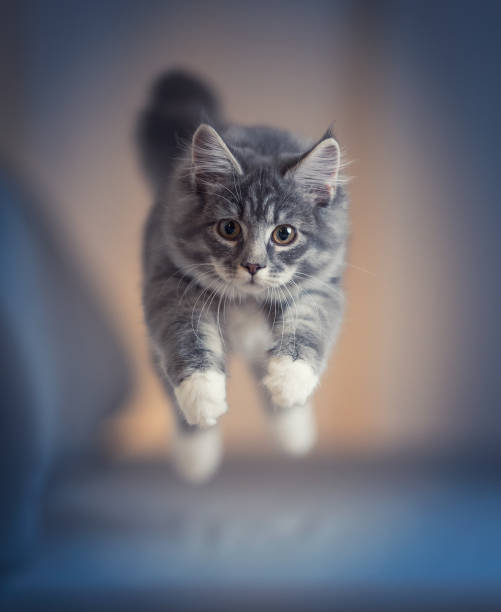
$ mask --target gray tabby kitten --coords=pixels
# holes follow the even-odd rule
[[[340,148],[330,131],[317,143],[307,142],[287,132],[267,127],[244,127],[222,123],[217,102],[210,90],[199,80],[177,71],[158,80],[149,105],[139,122],[139,139],[145,167],[153,185],[155,201],[146,225],[143,256],[143,294],[144,312],[156,369],[175,408],[177,425],[173,449],[175,465],[180,473],[191,480],[203,480],[213,473],[220,462],[221,448],[218,420],[228,409],[226,398],[226,362],[231,352],[242,352],[258,382],[275,437],[284,450],[296,454],[307,452],[315,441],[315,424],[310,399],[325,366],[342,320],[343,298],[341,284],[348,229],[348,201],[340,174]]]

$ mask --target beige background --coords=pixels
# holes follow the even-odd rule
[[[353,232],[346,278],[348,309],[340,340],[316,397],[321,433],[317,452],[362,452],[440,441],[447,435],[447,413],[430,408],[439,402],[445,406],[449,391],[442,383],[454,361],[454,321],[447,311],[446,264],[454,255],[441,238],[441,223],[432,203],[442,196],[436,179],[438,172],[428,151],[413,136],[415,127],[392,88],[392,74],[385,72],[379,46],[362,16],[351,15],[348,27],[337,28],[331,9],[323,3],[308,13],[294,3],[285,15],[247,7],[215,17],[213,5],[165,6],[125,29],[118,20],[100,47],[87,42],[74,51],[72,70],[59,72],[60,56],[48,77],[52,85],[40,99],[30,99],[30,78],[36,86],[36,56],[22,86],[13,70],[3,70],[2,79],[9,92],[10,113],[1,117],[10,155],[45,192],[52,216],[57,219],[123,337],[135,370],[136,389],[125,411],[106,431],[113,448],[121,456],[163,454],[167,451],[171,416],[149,363],[141,310],[139,255],[142,224],[151,200],[136,162],[132,134],[134,118],[144,103],[151,79],[169,66],[184,66],[209,78],[221,93],[229,118],[246,124],[269,123],[315,137],[321,135],[331,122],[350,160]],[[272,452],[252,384],[240,362],[232,363],[229,387],[230,412],[223,420],[228,449],[234,453]],[[78,41],[81,24],[71,21],[60,34]],[[425,200],[418,187],[425,175],[427,187]],[[424,105],[421,110],[433,122],[433,115]],[[18,43],[12,38],[13,62]]]

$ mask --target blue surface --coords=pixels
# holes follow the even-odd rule
[[[501,603],[501,487],[492,480],[441,476],[391,475],[369,469],[354,477],[311,462],[298,473],[292,466],[244,466],[231,463],[213,483],[195,489],[176,482],[162,466],[86,472],[54,489],[47,512],[47,534],[31,566],[10,575],[5,585],[9,601],[39,600],[41,596],[56,599],[62,595],[78,598],[78,593],[111,594],[126,590],[133,597],[145,592],[189,592],[281,589],[285,592],[314,592],[322,599],[332,594],[373,592],[390,599],[401,596],[427,593],[442,600],[488,596]]]

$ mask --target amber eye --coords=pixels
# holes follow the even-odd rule
[[[293,242],[297,234],[296,230],[292,226],[283,224],[285,225],[280,225],[275,228],[272,234],[272,238],[274,242],[278,245],[287,245]]]
[[[228,240],[236,240],[241,232],[241,228],[238,222],[234,220],[230,219],[223,219],[218,223],[217,228],[219,234],[224,238]]]

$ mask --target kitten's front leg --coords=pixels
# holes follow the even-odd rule
[[[201,293],[185,294],[183,303],[179,304],[178,291],[164,285],[161,291],[152,289],[145,297],[146,314],[152,339],[160,370],[173,392],[180,411],[189,425],[208,427],[215,425],[219,417],[227,412],[225,362],[221,340],[215,318],[209,307],[202,309],[203,300],[197,299]]]
[[[271,396],[273,403],[280,408],[289,409],[295,406],[305,405],[319,382],[319,377],[327,362],[329,350],[337,334],[342,316],[343,298],[342,292],[336,287],[331,290],[315,293],[311,292],[295,295],[295,305],[283,305],[280,318],[273,327],[274,343],[268,364],[267,373],[263,381]]]
[[[269,359],[267,374],[263,381],[271,396],[273,404],[281,408],[292,408],[293,406],[305,404],[319,382],[319,376],[312,365],[306,359],[295,359],[289,355],[279,355]]]
[[[214,369],[196,371],[186,377],[178,386],[174,387],[174,392],[180,409],[188,424],[203,427],[209,427],[215,425],[219,417],[227,411],[226,394],[226,378],[224,374]]]

